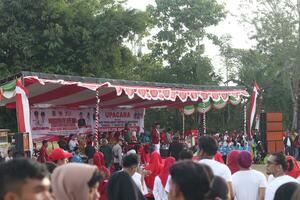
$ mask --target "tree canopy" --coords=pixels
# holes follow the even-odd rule
[[[119,2],[112,0],[99,1],[97,0],[74,0],[70,1],[60,0],[44,0],[36,1],[30,0],[26,1],[20,0],[0,0],[0,21],[1,41],[0,46],[1,76],[17,72],[22,70],[33,71],[47,72],[63,74],[110,77],[121,77],[130,75],[130,73],[124,74],[124,71],[131,71],[136,59],[128,48],[122,42],[131,35],[142,34],[146,29],[148,21],[147,13],[132,9],[125,9]]]
[[[42,0],[38,1],[30,0],[0,0],[0,78],[22,71],[32,71],[85,76],[166,82],[193,84],[218,84],[223,78],[214,72],[214,67],[209,57],[205,55],[206,48],[204,40],[208,39],[221,46],[221,50],[226,62],[226,67],[232,72],[230,76],[236,83],[249,87],[255,79],[263,87],[264,107],[266,112],[275,111],[283,112],[286,120],[285,127],[297,128],[299,101],[300,54],[299,19],[299,4],[289,0],[258,0],[257,7],[252,16],[239,16],[255,28],[255,34],[250,37],[257,43],[252,49],[235,49],[212,34],[207,32],[207,28],[214,26],[226,18],[225,7],[216,0],[157,0],[144,11],[127,8],[124,4],[127,0]],[[209,112],[208,124],[217,128],[235,128],[242,125],[242,107],[234,108],[230,106],[226,110]],[[181,116],[178,110],[169,109],[168,112],[149,110],[146,124],[159,120],[168,127],[180,128]],[[15,129],[14,113],[4,109],[0,109],[0,127]],[[139,43],[146,40],[148,51],[135,53],[130,46],[131,41]],[[190,127],[196,128],[199,123],[197,116],[186,119]],[[251,1],[244,4],[250,6],[254,6]],[[229,113],[234,120],[228,122]]]

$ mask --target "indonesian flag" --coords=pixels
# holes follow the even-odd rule
[[[18,123],[18,131],[21,133],[28,133],[29,135],[29,147],[32,154],[33,148],[32,138],[30,122],[30,117],[29,102],[27,96],[29,94],[28,90],[24,87],[21,81],[22,80],[16,80],[15,94],[16,102],[16,107]]]
[[[259,93],[260,89],[259,85],[255,82],[254,84],[253,91],[251,97],[250,107],[249,114],[249,121],[248,136],[250,137],[251,135],[252,127],[256,111],[257,97]]]
[[[0,101],[4,99],[9,99],[15,96],[15,90],[16,84],[16,80],[12,80],[14,81],[11,81],[8,83],[0,87]]]

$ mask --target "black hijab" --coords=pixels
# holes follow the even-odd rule
[[[145,200],[144,196],[142,194],[132,179],[127,172],[123,171],[121,171],[114,173],[110,178],[107,187],[107,194],[108,200]]]

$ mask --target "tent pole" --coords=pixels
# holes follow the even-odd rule
[[[182,114],[183,126],[182,131],[184,135],[185,127],[185,116],[184,111]]]
[[[100,102],[99,91],[99,87],[96,91],[96,111],[95,115],[96,117],[95,124],[96,122],[95,127],[95,138],[96,142],[95,146],[97,149],[98,151],[98,146],[99,140],[98,142],[99,130],[99,110]]]
[[[203,116],[203,133],[206,134],[206,114],[204,111]]]
[[[247,132],[247,110],[246,101],[244,104],[244,134],[248,133]]]

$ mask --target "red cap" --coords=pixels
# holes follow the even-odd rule
[[[73,156],[71,153],[67,152],[60,148],[55,148],[49,156],[50,160],[55,161],[67,158],[69,158]]]

